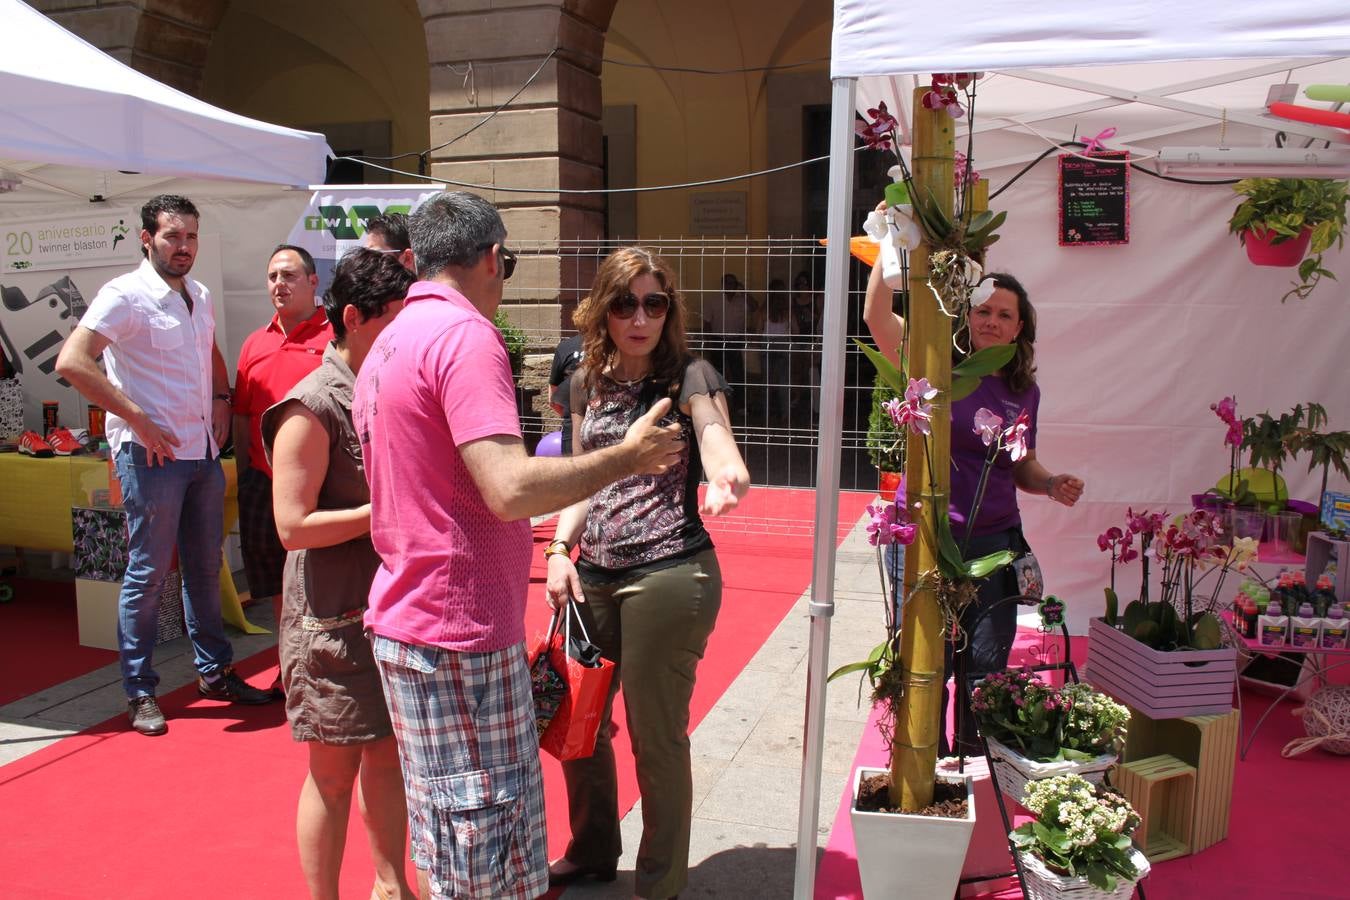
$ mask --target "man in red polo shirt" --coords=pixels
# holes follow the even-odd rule
[[[267,269],[268,293],[276,313],[268,324],[246,338],[240,354],[235,385],[233,429],[236,459],[241,547],[250,593],[254,600],[279,601],[286,552],[277,535],[272,506],[272,473],[263,449],[260,427],[262,414],[321,363],[324,350],[334,335],[322,307],[316,305],[317,278],[314,260],[307,250],[293,245],[280,245],[273,251]]]

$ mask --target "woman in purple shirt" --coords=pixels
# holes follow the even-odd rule
[[[1045,496],[1072,507],[1083,493],[1084,481],[1069,473],[1053,473],[1038,460],[1035,447],[1040,390],[1035,380],[1034,347],[1037,317],[1023,286],[1011,275],[996,272],[985,277],[997,286],[987,300],[970,311],[962,327],[971,352],[1002,344],[1016,343],[1016,356],[1001,371],[983,379],[974,393],[952,404],[950,516],[954,536],[969,559],[1008,549],[1021,553],[1029,549],[1022,533],[1017,491]],[[1016,629],[1016,604],[995,605],[999,600],[1020,593],[1011,565],[991,575],[980,584],[979,595],[963,616],[963,625],[970,626],[967,670],[972,676],[1005,668]],[[968,520],[988,449],[972,426],[975,414],[981,407],[995,412],[1009,426],[1024,409],[1030,418],[1026,454],[1014,463],[1006,451],[997,454],[975,522]],[[899,350],[904,338],[904,319],[892,312],[890,292],[881,277],[879,262],[874,268],[866,292],[864,319],[879,350],[898,366]],[[974,721],[967,710],[962,733],[965,753],[979,753]],[[945,756],[951,749],[944,727],[940,750]],[[952,673],[951,644],[948,645],[947,675]],[[946,718],[947,693],[943,693],[943,722]]]

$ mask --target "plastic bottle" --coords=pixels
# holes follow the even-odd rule
[[[1244,606],[1243,615],[1243,628],[1242,633],[1246,638],[1254,640],[1257,636],[1258,632],[1258,624],[1259,618],[1262,613],[1255,602],[1249,599]]]
[[[1350,620],[1346,619],[1342,605],[1338,603],[1332,605],[1322,623],[1319,645],[1322,649],[1331,650],[1339,649],[1344,650],[1350,643]]]
[[[1322,625],[1322,619],[1315,615],[1313,605],[1307,601],[1298,606],[1297,615],[1290,617],[1289,629],[1288,633],[1290,646],[1298,649],[1313,650],[1318,647]]]
[[[1300,570],[1295,570],[1291,575],[1291,585],[1294,597],[1294,602],[1285,607],[1291,611],[1306,602],[1310,602],[1312,598],[1311,593],[1308,588],[1306,581],[1305,573]]]
[[[1282,614],[1282,610],[1278,600],[1273,594],[1265,614],[1258,617],[1258,641],[1263,646],[1283,646],[1286,642],[1289,625],[1289,617]]]

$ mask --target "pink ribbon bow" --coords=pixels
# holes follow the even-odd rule
[[[1099,132],[1096,136],[1086,140],[1083,152],[1084,156],[1095,152],[1103,152],[1108,149],[1103,146],[1102,142],[1113,138],[1117,133],[1117,128],[1113,127],[1109,127]]]

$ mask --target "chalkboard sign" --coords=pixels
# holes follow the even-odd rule
[[[1093,154],[1090,158],[1063,154],[1059,158],[1059,244],[1065,246],[1128,244],[1129,218],[1128,165],[1122,164],[1130,158],[1127,151],[1106,151]]]

